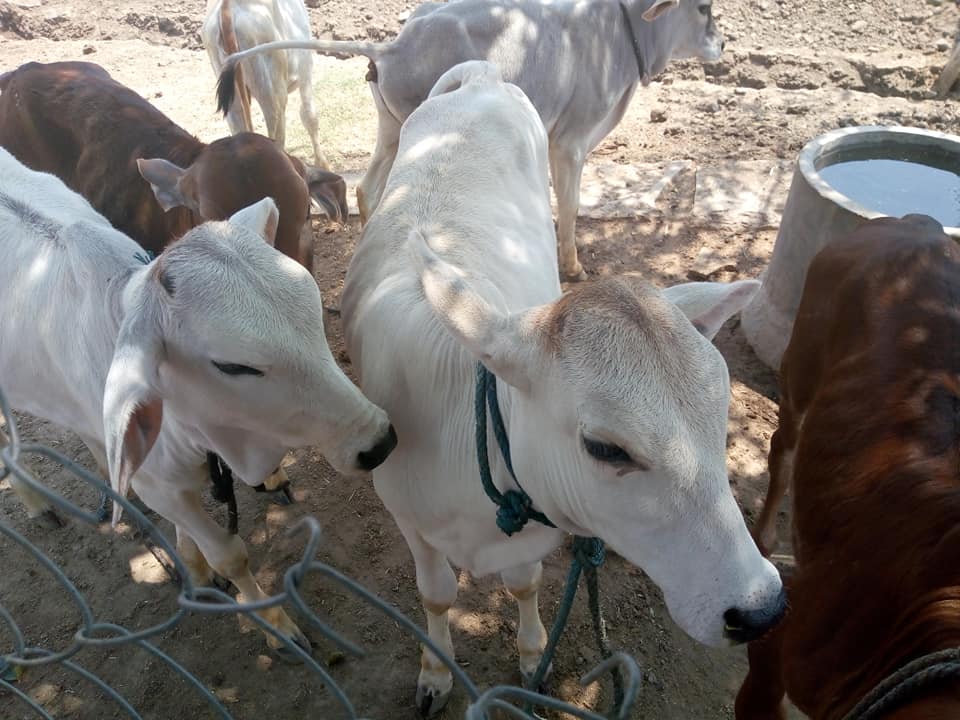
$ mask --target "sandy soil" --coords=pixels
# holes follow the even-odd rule
[[[960,120],[956,96],[935,100],[928,91],[957,31],[960,12],[950,0],[846,2],[717,0],[717,9],[728,47],[722,62],[706,67],[694,62],[676,63],[652,86],[639,91],[626,118],[591,157],[594,163],[641,164],[686,159],[695,169],[731,160],[791,161],[805,142],[822,131],[853,124],[906,124],[952,132]],[[101,64],[199,137],[210,140],[228,131],[213,109],[213,75],[196,33],[204,14],[199,0],[16,0],[0,0],[0,71],[30,60],[87,59]],[[419,621],[421,616],[408,549],[368,482],[349,482],[335,474],[315,450],[294,452],[289,468],[298,504],[285,508],[242,490],[240,523],[261,583],[273,589],[303,546],[284,532],[298,517],[313,513],[325,526],[321,556]],[[647,675],[635,717],[668,720],[731,718],[733,699],[746,667],[742,650],[713,651],[693,644],[668,618],[658,592],[640,571],[612,556],[601,578],[612,644],[635,655]],[[684,280],[704,248],[725,259],[710,279],[730,280],[758,275],[769,256],[777,229],[770,223],[701,216],[694,212],[696,172],[682,172],[652,210],[633,217],[580,220],[581,259],[591,275],[637,271],[664,285]],[[329,694],[304,669],[279,663],[266,654],[259,632],[240,632],[233,617],[190,617],[159,640],[160,646],[187,666],[223,699],[236,718],[341,718]],[[0,518],[43,547],[79,584],[99,618],[143,628],[172,613],[177,591],[125,526],[119,534],[74,523],[53,532],[29,522],[7,484],[0,486]],[[312,607],[370,650],[366,659],[332,663],[330,671],[352,698],[361,716],[413,719],[418,650],[414,640],[336,587],[311,580],[304,595]],[[732,375],[729,448],[730,481],[749,523],[759,509],[767,481],[765,456],[776,419],[776,377],[756,359],[733,320],[716,339]],[[515,669],[515,609],[497,581],[460,574],[461,594],[453,620],[458,660],[482,687],[519,680]],[[362,81],[365,61],[317,60],[324,147],[339,170],[361,173],[373,147],[376,116]],[[42,569],[9,541],[0,537],[0,602],[21,622],[30,643],[62,648],[76,630],[77,614]],[[146,718],[207,717],[203,704],[185,685],[141,652],[125,649],[81,654],[84,665],[108,678]],[[388,38],[414,3],[402,1],[311,0],[314,33],[333,38]],[[58,717],[93,719],[125,716],[90,687],[57,669],[30,670],[18,685]],[[586,604],[579,602],[560,647],[550,690],[564,699],[598,708],[610,695],[606,685],[579,689],[576,678],[596,661]],[[355,217],[343,230],[317,223],[316,264],[325,302],[337,306],[345,268],[360,233]],[[52,446],[93,469],[93,462],[75,436],[25,416],[20,429],[26,438]],[[560,552],[547,560],[542,606],[545,622],[553,619],[568,561]],[[52,487],[90,508],[96,499],[48,461],[35,461],[33,467]],[[288,116],[293,151],[308,157],[293,98]],[[327,335],[335,354],[349,372],[337,317],[328,316]],[[0,718],[36,717],[8,695],[0,694]],[[467,700],[458,690],[443,718],[461,717]],[[333,660],[332,647],[314,635],[317,660]],[[9,647],[10,636],[0,629],[0,648]]]

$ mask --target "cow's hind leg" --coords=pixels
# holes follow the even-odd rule
[[[549,157],[551,174],[558,207],[557,234],[560,273],[563,279],[574,281],[584,280],[587,276],[578,258],[575,235],[576,229],[576,222],[579,206],[580,185],[586,152],[577,147],[572,147],[559,140],[550,144]]]
[[[14,492],[20,499],[27,509],[28,517],[39,521],[44,525],[51,528],[62,526],[62,523],[47,500],[27,483],[11,471],[8,476],[11,487]],[[9,445],[9,439],[4,432],[0,429],[0,451]]]
[[[795,442],[792,431],[784,427],[779,427],[772,437],[769,464],[770,479],[767,493],[761,513],[752,533],[762,554],[767,558],[775,550],[778,543],[776,521],[780,506],[791,481],[795,451]]]
[[[401,123],[393,115],[386,106],[376,82],[369,83],[378,114],[378,124],[376,146],[369,167],[357,187],[357,198],[361,224],[365,224],[379,203],[398,150]]]
[[[787,716],[784,704],[785,689],[781,667],[781,652],[786,620],[760,640],[748,644],[749,669],[735,700],[735,720],[786,720]]]
[[[425,542],[416,530],[397,521],[399,526],[409,546],[415,562],[417,585],[426,615],[428,636],[450,659],[454,659],[454,650],[449,628],[449,610],[457,598],[457,584],[456,577],[446,557]],[[436,713],[446,705],[453,683],[451,671],[431,651],[423,646],[421,657],[421,668],[418,680],[416,699],[418,708],[426,716]]]
[[[200,491],[175,489],[168,486],[162,487],[134,478],[134,489],[147,505],[176,525],[178,530],[178,543],[182,532],[192,539],[210,568],[233,583],[240,593],[237,599],[241,602],[256,602],[270,597],[259,587],[250,570],[247,550],[243,541],[220,526],[203,510]],[[310,652],[310,643],[281,607],[272,607],[255,613],[275,628],[283,638]],[[268,645],[283,657],[293,660],[298,659],[284,642],[270,634],[265,633]],[[204,573],[199,565],[190,571]]]
[[[528,683],[535,674],[547,642],[547,634],[540,617],[538,603],[538,593],[542,579],[542,564],[538,562],[506,570],[500,574],[507,589],[517,602],[519,613],[519,622],[517,636],[517,646],[519,654],[519,663],[521,674]]]
[[[301,101],[300,108],[300,118],[311,140],[316,166],[326,170],[330,170],[330,165],[320,147],[318,135],[319,131],[317,114],[314,102],[312,78],[312,53],[307,52],[305,59],[300,62],[299,89]]]

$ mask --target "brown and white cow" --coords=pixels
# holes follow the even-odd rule
[[[29,63],[0,77],[0,144],[30,169],[54,174],[89,202],[117,228],[155,254],[200,222],[224,219],[267,196],[273,198],[280,212],[275,247],[313,272],[313,245],[309,217],[311,195],[333,220],[346,218],[345,182],[339,175],[303,164],[262,135],[243,133],[204,144],[177,125],[135,92],[114,80],[101,66],[85,62],[63,62],[47,64]]]
[[[792,337],[782,362],[780,422],[770,449],[771,485],[756,535],[768,550],[775,544],[775,513],[788,485],[792,493],[795,570],[787,581],[789,612],[777,629],[750,647],[750,670],[736,701],[738,720],[786,718],[782,703],[785,693],[801,711],[814,720],[842,719],[880,681],[910,661],[940,649],[960,647],[960,326],[960,248],[928,216],[912,215],[900,219],[882,218],[865,223],[844,240],[821,250],[810,266]],[[928,720],[960,717],[960,683],[955,679],[929,686],[878,717],[888,720]]]

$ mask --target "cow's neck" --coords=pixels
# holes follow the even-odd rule
[[[521,470],[514,468],[517,472],[516,482],[510,475],[494,438],[491,435],[488,439],[488,449],[495,484],[502,493],[507,491],[521,489],[530,497],[534,509],[544,514],[559,530],[576,535],[591,536],[591,532],[573,522],[559,507],[549,495],[552,471],[549,467],[537,468],[541,478],[525,478]],[[497,383],[497,397],[504,423],[507,438],[511,440],[511,414],[515,407],[515,394],[519,391],[500,379]],[[546,528],[534,520],[530,520],[528,525]]]
[[[646,76],[640,78],[641,82],[645,85],[663,71],[670,61],[672,49],[668,43],[670,33],[665,31],[663,24],[669,22],[669,16],[662,18],[655,24],[642,19],[642,15],[651,4],[650,0],[623,0],[622,4],[626,9],[630,19],[636,45],[641,53]],[[631,57],[634,53],[633,44],[628,38],[631,29],[624,24],[623,33],[625,42],[630,49]]]

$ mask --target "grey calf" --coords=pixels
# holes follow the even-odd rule
[[[397,151],[401,124],[427,96],[437,79],[448,69],[466,60],[488,60],[498,65],[504,80],[520,86],[538,112],[548,133],[550,169],[558,205],[557,227],[560,273],[571,280],[586,277],[576,255],[575,232],[582,170],[586,157],[620,121],[639,82],[646,84],[674,58],[697,57],[711,62],[719,58],[724,42],[713,21],[711,0],[566,0],[547,4],[539,0],[462,0],[451,3],[426,3],[415,11],[395,40],[385,43],[338,41],[292,41],[269,43],[229,56],[217,85],[220,109],[230,107],[234,87],[233,74],[239,61],[261,52],[283,49],[310,49],[342,56],[364,55],[370,59],[369,83],[379,115],[377,143],[371,163],[357,190],[361,219],[364,223],[378,203]]]

